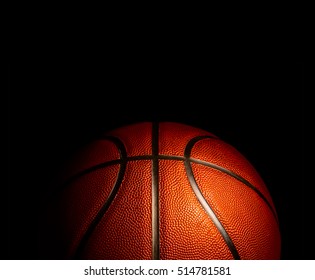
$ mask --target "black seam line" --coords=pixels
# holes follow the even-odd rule
[[[210,167],[217,170],[221,171],[226,174],[227,174],[241,182],[251,189],[266,203],[268,207],[271,211],[277,223],[278,223],[278,218],[273,208],[269,202],[261,192],[254,186],[248,181],[242,177],[231,171],[227,169],[222,167],[215,164],[204,161],[198,159],[190,158],[189,161],[192,162],[206,166]]]
[[[236,248],[232,240],[224,227],[212,209],[203,195],[196,181],[192,170],[191,161],[189,160],[191,151],[196,142],[209,137],[196,137],[189,141],[185,149],[184,153],[185,159],[184,163],[188,179],[193,190],[198,200],[216,227],[223,238],[235,260],[240,260],[240,257]]]
[[[152,260],[160,260],[160,240],[159,229],[160,225],[159,224],[159,179],[158,175],[159,171],[159,159],[158,155],[159,149],[159,128],[158,123],[154,122],[152,125],[152,182]]]
[[[272,213],[275,219],[277,224],[279,224],[278,218],[276,213],[270,203],[262,193],[257,188],[244,178],[241,176],[235,173],[230,170],[215,164],[201,160],[193,158],[190,158],[190,153],[195,143],[201,140],[205,139],[214,138],[211,136],[199,136],[190,140],[188,144],[187,145],[185,152],[187,155],[185,154],[185,159],[189,158],[190,161],[195,163],[204,165],[213,168],[233,177],[241,182],[251,189],[265,202]]]
[[[261,192],[253,185],[248,181],[242,177],[231,171],[218,165],[205,161],[193,158],[189,158],[189,161],[216,169],[233,177],[243,183],[254,191],[268,206],[272,212],[273,216],[274,216],[277,223],[279,223],[277,215],[269,202]],[[66,181],[59,190],[64,188],[68,185],[73,181],[87,174],[102,168],[113,165],[122,163],[122,159],[113,160],[108,162],[102,163],[80,172]],[[126,157],[123,161],[130,162],[128,161],[147,160],[152,160],[154,156],[150,155],[144,155],[142,156]],[[158,155],[157,158],[159,159],[184,161],[186,157],[180,156]]]
[[[248,181],[242,177],[231,171],[218,165],[205,161],[193,158],[189,158],[189,161],[206,166],[213,168],[231,176],[238,180],[250,188],[265,202],[272,212],[273,216],[274,216],[277,223],[279,223],[277,215],[269,202],[261,192],[253,185]],[[83,171],[70,178],[63,184],[61,189],[65,188],[65,187],[78,178],[96,170],[109,166],[122,163],[122,160],[123,159],[119,159],[99,164]],[[128,161],[147,160],[153,160],[153,155],[144,155],[142,156],[126,157],[123,161],[130,162]],[[185,157],[181,156],[158,155],[157,157],[158,159],[173,160],[185,161]]]
[[[240,257],[234,244],[224,227],[221,223],[203,195],[195,180],[190,163],[188,159],[184,161],[185,166],[187,175],[191,186],[198,200],[220,233],[228,247],[234,258],[235,259],[239,260],[241,258]]]
[[[127,153],[123,144],[119,139],[113,138],[112,140],[117,147],[119,151],[121,160],[120,161],[120,168],[115,182],[111,191],[107,199],[96,215],[95,217],[90,224],[83,236],[80,242],[74,255],[74,259],[80,259],[81,254],[87,243],[90,237],[101,220],[112,203],[121,185],[126,169],[127,163],[126,159],[127,157]]]

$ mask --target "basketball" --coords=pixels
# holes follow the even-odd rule
[[[61,259],[146,260],[230,260],[280,259],[281,241],[278,217],[270,192],[263,180],[252,164],[235,148],[210,132],[186,124],[173,122],[139,122],[120,127],[107,132],[79,150],[65,166],[56,183],[56,187],[44,202],[43,217],[40,232],[40,250],[44,258]]]

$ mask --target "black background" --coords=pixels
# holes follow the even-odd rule
[[[37,259],[36,242],[37,219],[40,212],[40,199],[47,189],[55,173],[67,157],[102,132],[119,126],[141,121],[178,121],[208,130],[235,147],[251,161],[266,183],[272,195],[279,217],[282,240],[282,259],[309,259],[306,248],[306,234],[304,202],[305,188],[304,179],[304,66],[299,50],[285,45],[263,44],[259,42],[239,46],[234,40],[221,44],[217,41],[208,42],[194,38],[155,37],[135,38],[131,35],[119,41],[105,35],[98,39],[85,33],[85,38],[79,33],[64,32],[61,36],[54,34],[46,35],[40,34],[35,38],[23,35],[13,46],[8,69],[9,123],[9,185],[7,193],[8,224],[5,241],[4,259]]]

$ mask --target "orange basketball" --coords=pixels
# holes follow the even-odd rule
[[[179,123],[169,122],[152,123],[144,122],[118,128],[105,134],[82,149],[68,165],[57,189],[45,203],[47,209],[44,213],[45,218],[41,230],[41,239],[40,248],[45,258],[66,259],[199,259],[280,259],[281,241],[277,213],[269,192],[263,180],[249,161],[236,149],[213,134],[202,129]]]

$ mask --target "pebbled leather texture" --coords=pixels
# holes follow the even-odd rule
[[[232,146],[224,142],[210,132],[184,124],[172,122],[151,123],[144,122],[121,127],[111,131],[88,145],[69,162],[63,173],[58,190],[46,203],[45,218],[42,223],[40,248],[46,258],[67,259],[280,259],[281,239],[275,206],[265,183],[250,162]]]

